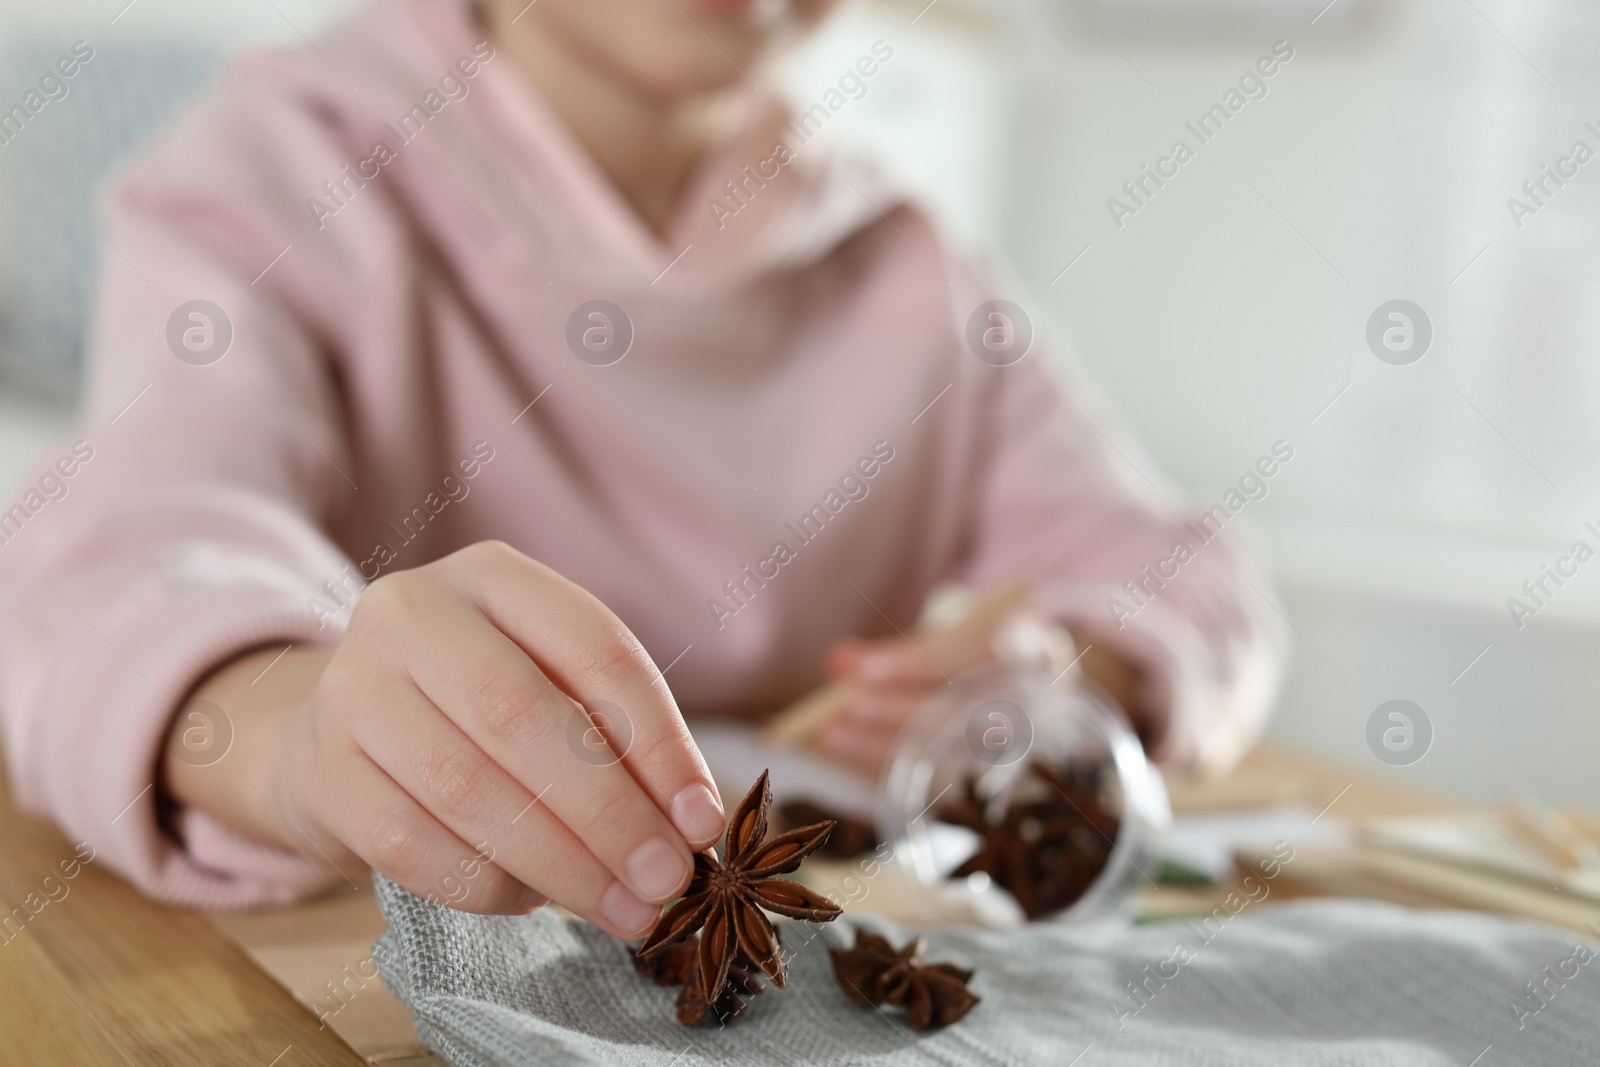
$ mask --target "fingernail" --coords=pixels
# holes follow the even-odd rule
[[[659,913],[659,908],[640,901],[620,882],[615,882],[603,897],[600,906],[601,914],[616,927],[626,933],[641,932],[651,925]]]
[[[698,845],[716,841],[725,826],[726,818],[721,806],[710,789],[702,783],[695,783],[681,790],[672,801],[672,815],[675,826],[690,842]]]
[[[663,838],[655,838],[638,847],[627,861],[627,871],[633,884],[647,900],[666,900],[675,895],[689,874],[689,866],[683,855]]]
[[[524,887],[518,898],[517,905],[518,910],[526,913],[537,909],[547,903],[547,897],[531,887]]]

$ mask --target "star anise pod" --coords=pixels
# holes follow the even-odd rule
[[[648,958],[635,954],[632,958],[636,970],[659,986],[672,987],[683,985],[694,971],[698,948],[698,939],[691,938],[674,943],[662,951]]]
[[[698,996],[714,1007],[724,992],[737,959],[741,958],[781,987],[785,984],[786,966],[775,930],[762,910],[816,922],[831,921],[841,913],[838,906],[799,883],[775,876],[796,871],[804,858],[824,844],[833,826],[831,822],[797,828],[766,842],[768,812],[773,797],[765,770],[736,810],[727,827],[721,861],[711,849],[694,856],[694,872],[686,895],[662,916],[637,953],[647,963],[699,932],[695,971],[684,983],[698,985]]]
[[[705,1000],[698,977],[698,937],[691,937],[668,946],[661,952],[647,959],[635,955],[632,960],[637,971],[662,987],[682,986],[676,1004],[676,1018],[682,1025],[697,1025],[713,1014],[724,1025],[738,1017],[745,1007],[745,998],[759,994],[765,987],[753,965],[741,952],[729,967],[728,979],[716,1001],[710,1004]]]
[[[966,987],[974,972],[948,963],[923,963],[921,939],[914,940],[898,951],[887,939],[857,928],[855,946],[850,949],[829,949],[835,975],[840,987],[856,1002],[873,1007],[884,1002],[907,1009],[907,1025],[916,1031],[949,1025],[961,1018],[981,1000]]]
[[[875,829],[870,821],[852,816],[831,811],[811,801],[795,800],[780,805],[777,812],[782,825],[786,827],[795,827],[829,821],[836,823],[834,829],[825,844],[818,849],[817,855],[831,859],[848,860],[873,850],[880,844]]]

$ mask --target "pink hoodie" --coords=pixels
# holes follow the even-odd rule
[[[1258,730],[1274,690],[1281,639],[1265,586],[1230,530],[1202,545],[1183,511],[1145,485],[1083,387],[1053,380],[1042,343],[999,357],[984,347],[984,300],[1003,298],[872,172],[833,158],[774,110],[698,174],[666,239],[652,235],[481,30],[467,0],[376,0],[310,49],[264,52],[244,60],[108,193],[105,265],[84,422],[0,516],[0,705],[14,790],[154,897],[211,908],[289,902],[326,878],[307,860],[245,840],[195,810],[160,818],[152,779],[167,722],[191,686],[221,662],[255,645],[336,642],[363,581],[498,537],[592,590],[623,619],[661,665],[687,717],[764,713],[816,685],[830,641],[908,626],[935,584],[1033,580],[1033,607],[1143,662],[1165,717],[1160,753],[1172,761],[1217,764],[1236,756]],[[1182,540],[1198,550],[1159,591],[1144,575]],[[1142,580],[1153,595],[1130,600],[1127,581]]]

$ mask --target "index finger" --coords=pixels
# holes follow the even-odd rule
[[[707,847],[721,835],[726,819],[715,785],[659,669],[624,623],[593,595],[551,569],[506,546],[491,541],[456,554],[466,566],[451,570],[450,581],[498,629],[518,645],[552,682],[581,705],[586,716],[572,716],[567,741],[579,758],[597,767],[620,762],[694,849]]]

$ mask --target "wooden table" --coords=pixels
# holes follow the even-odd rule
[[[17,812],[0,770],[0,905],[6,914],[54,895],[20,931],[0,930],[0,1063],[53,1065],[243,1065],[247,1067],[361,1067],[366,1062],[215,928],[206,916],[155,905],[95,862],[86,865],[70,880],[61,879],[58,864],[73,857],[74,848],[52,825]],[[54,873],[56,881],[48,888],[43,881]]]
[[[405,1012],[376,979],[368,979],[371,940],[384,928],[369,892],[344,890],[301,907],[268,913],[210,917],[154,904],[95,863],[68,882],[69,895],[40,909],[20,934],[0,946],[0,1063],[224,1065],[271,1067],[377,1064],[408,1067],[439,1064],[418,1043]],[[1180,813],[1298,802],[1352,819],[1456,811],[1462,804],[1400,788],[1283,749],[1262,747],[1224,780],[1175,789],[1174,806]],[[51,825],[18,813],[0,787],[0,903],[7,911],[22,904],[74,849]],[[1392,879],[1307,857],[1290,865],[1281,884],[1299,891],[1360,893],[1417,904],[1475,904],[1438,893],[1419,893]],[[309,1006],[320,1003],[328,1025],[323,1028]],[[1206,897],[1202,892],[1189,899],[1203,911]],[[1520,900],[1496,910],[1520,911]],[[1589,914],[1574,912],[1570,926]],[[336,997],[328,983],[347,991]]]

